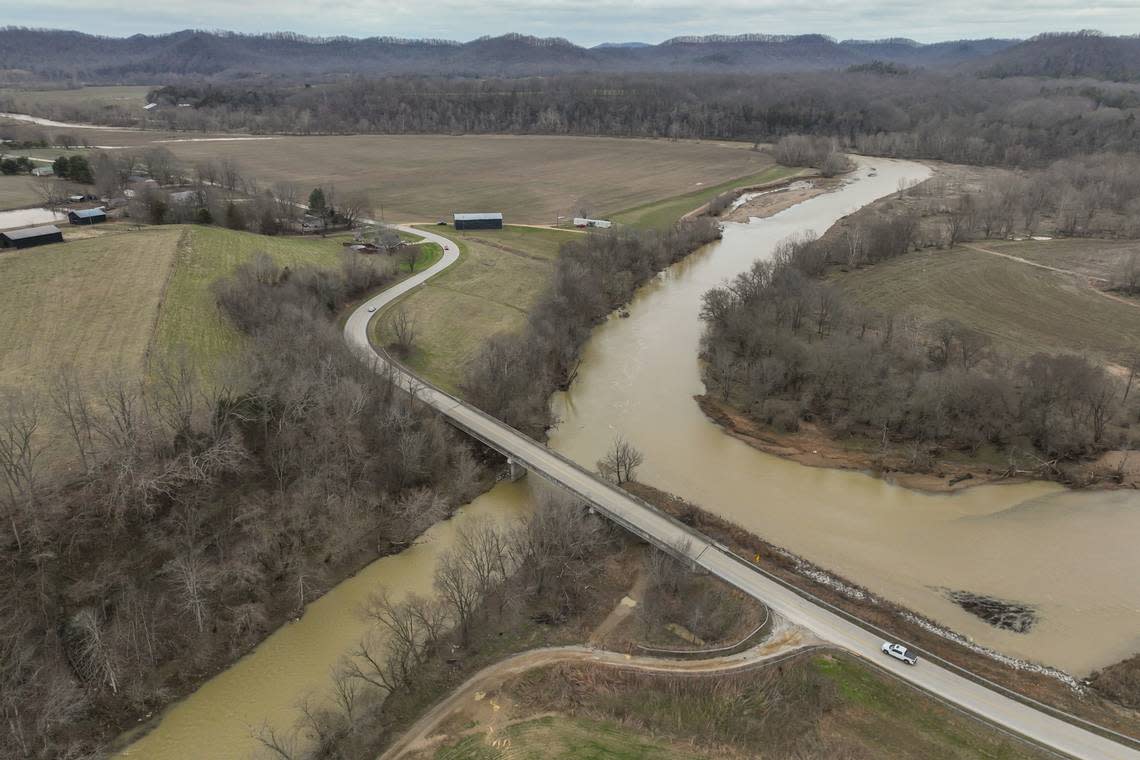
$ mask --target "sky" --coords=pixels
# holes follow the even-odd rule
[[[0,0],[0,24],[46,28],[64,28],[114,36],[163,33],[189,28],[253,33],[283,31],[319,36],[438,38],[466,41],[480,36],[516,32],[545,37],[563,37],[581,45],[628,41],[659,42],[678,35],[762,33],[769,34],[822,33],[841,39],[907,37],[923,42],[982,37],[1028,37],[1041,32],[1095,29],[1115,35],[1140,33],[1140,0],[953,0],[937,3],[921,0],[814,0],[810,3],[785,0],[470,0],[198,0],[192,3],[159,0],[141,4],[135,0]]]

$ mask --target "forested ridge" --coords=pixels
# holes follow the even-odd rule
[[[984,165],[1032,166],[1070,155],[1102,151],[1129,151],[1140,143],[1140,86],[1071,80],[1046,82],[1024,79],[986,79],[921,72],[896,75],[861,71],[804,73],[767,76],[721,75],[570,75],[552,78],[472,81],[429,79],[359,79],[326,87],[247,90],[210,85],[170,86],[152,94],[159,103],[189,102],[199,107],[159,109],[153,123],[180,129],[302,133],[507,133],[770,141],[789,134],[835,136],[849,149],[870,154]]]
[[[351,73],[369,76],[432,75],[466,77],[548,75],[590,71],[730,71],[745,72],[843,68],[877,59],[915,66],[949,66],[995,54],[1017,41],[996,39],[961,40],[924,44],[905,39],[840,41],[821,34],[787,35],[744,34],[677,37],[655,45],[583,47],[562,38],[541,38],[512,32],[463,42],[435,39],[311,37],[290,33],[248,34],[190,29],[163,35],[134,35],[128,38],[105,37],[71,31],[10,27],[0,29],[0,75],[19,81],[82,82],[174,82],[190,78],[262,82],[266,79],[307,77],[328,80]]]

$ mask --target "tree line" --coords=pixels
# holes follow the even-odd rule
[[[902,75],[858,70],[777,74],[574,74],[522,79],[356,78],[318,88],[284,87],[251,103],[245,88],[215,84],[206,97],[198,84],[164,87],[164,96],[198,105],[164,111],[149,117],[164,128],[282,133],[490,133],[561,134],[772,141],[791,134],[837,138],[843,147],[874,155],[934,159],[977,165],[1039,166],[1058,158],[1098,151],[1131,152],[1140,137],[1140,85],[1074,79],[1043,82],[1032,78],[988,79],[962,74],[916,70]]]
[[[1130,387],[1084,356],[1037,354],[1020,361],[1006,361],[988,351],[988,337],[949,318],[922,324],[858,306],[833,285],[819,278],[829,264],[850,261],[852,237],[844,234],[821,239],[806,235],[783,241],[772,260],[759,261],[728,284],[705,293],[702,306],[704,379],[710,394],[747,412],[753,418],[788,432],[797,431],[803,421],[814,421],[836,436],[857,435],[880,441],[882,454],[890,443],[906,447],[910,467],[924,471],[941,450],[976,451],[989,444],[1010,453],[1019,445],[1041,475],[1068,478],[1067,463],[1093,455],[1119,444]],[[865,241],[866,262],[906,252],[910,225],[906,220],[879,221],[854,236]]]
[[[551,422],[548,400],[554,391],[568,386],[576,374],[580,350],[594,325],[630,299],[638,286],[700,246],[720,237],[719,226],[713,219],[701,218],[681,223],[666,231],[641,231],[626,229],[591,233],[562,245],[549,286],[538,298],[521,332],[499,334],[486,341],[467,369],[462,386],[466,398],[477,407],[535,438],[541,438]]]
[[[540,493],[533,515],[516,523],[499,524],[488,519],[475,520],[462,526],[453,545],[439,557],[434,573],[433,596],[403,595],[398,587],[377,589],[360,611],[369,627],[354,649],[342,658],[330,675],[333,700],[304,696],[298,701],[295,725],[289,727],[263,725],[256,735],[265,757],[289,760],[378,756],[405,724],[454,686],[458,663],[497,645],[491,639],[533,624],[555,626],[589,612],[594,601],[591,591],[606,555],[622,543],[616,528],[570,497],[550,491]]]
[[[465,442],[430,411],[400,391],[391,378],[362,365],[345,345],[331,317],[346,301],[391,280],[393,264],[348,255],[340,272],[281,268],[263,254],[216,287],[218,304],[248,340],[232,361],[203,378],[187,360],[156,361],[148,378],[88,378],[65,366],[41,393],[6,388],[0,396],[0,504],[2,508],[0,611],[0,756],[15,758],[81,757],[98,752],[113,731],[195,685],[195,673],[210,672],[232,661],[328,586],[373,558],[403,546],[479,491],[482,468]]]

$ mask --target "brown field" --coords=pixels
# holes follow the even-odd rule
[[[508,223],[553,224],[559,216],[573,216],[583,209],[594,215],[606,215],[758,174],[774,166],[770,156],[739,143],[546,136],[475,135],[471,136],[421,135],[280,136],[251,139],[246,136],[86,129],[70,131],[91,144],[138,149],[157,144],[168,148],[188,169],[200,161],[234,159],[246,174],[266,186],[283,180],[295,183],[306,191],[318,185],[334,185],[339,193],[364,191],[374,212],[394,221],[433,221],[457,210],[503,210]],[[63,132],[61,128],[44,128],[48,132]]]
[[[184,229],[169,227],[117,233],[18,251],[0,252],[0,320],[6,327],[0,331],[0,387],[39,388],[59,365],[70,362],[82,375],[93,379],[116,369],[135,376],[141,371],[157,317],[162,293],[175,259],[176,248]]]
[[[188,164],[208,158],[232,158],[264,184],[288,179],[305,188],[333,183],[339,192],[365,191],[378,214],[381,204],[388,219],[430,221],[458,210],[502,210],[508,222],[554,224],[559,216],[573,216],[582,206],[595,214],[604,214],[760,172],[773,164],[770,158],[742,144],[541,136],[398,136],[282,137],[276,140],[167,143],[174,154]]]
[[[1077,238],[1066,238],[1043,241],[978,241],[976,245],[1001,253],[1018,257],[1047,266],[1074,271],[1086,276],[1111,280],[1116,276],[1121,266],[1130,255],[1140,253],[1140,241],[1130,240],[1108,240]]]
[[[145,103],[145,96],[154,87],[146,85],[128,85],[124,86],[97,86],[67,89],[57,89],[41,90],[12,87],[0,88],[0,98],[11,98],[19,112],[36,112],[24,106],[39,104],[46,106],[67,106],[93,104],[99,106],[108,106],[117,105],[141,108]]]
[[[39,202],[39,198],[34,189],[34,178],[30,176],[12,175],[0,175],[0,210],[7,209],[23,208]]]

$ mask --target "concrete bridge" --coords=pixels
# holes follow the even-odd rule
[[[880,647],[887,634],[778,579],[704,535],[679,522],[544,445],[415,376],[372,347],[367,333],[370,318],[454,263],[459,258],[458,245],[440,235],[413,228],[401,228],[442,246],[444,254],[436,264],[363,303],[348,319],[344,337],[355,352],[378,371],[389,373],[401,388],[438,411],[456,427],[506,456],[514,474],[521,476],[520,468],[538,475],[574,494],[591,508],[642,539],[717,576],[765,603],[771,610],[808,629],[826,641],[862,657],[899,678],[1010,733],[1067,756],[1091,760],[1140,760],[1140,742],[1026,698],[929,654],[913,667],[882,655]]]

